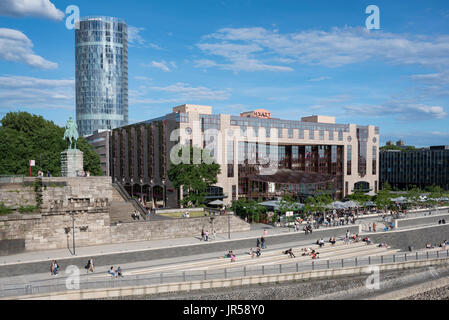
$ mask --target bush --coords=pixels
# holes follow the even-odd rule
[[[3,202],[0,202],[0,215],[4,215],[9,214],[13,211],[12,209],[6,206],[5,206]]]
[[[20,206],[18,209],[19,212],[22,213],[31,213],[37,210],[38,208],[35,206]]]

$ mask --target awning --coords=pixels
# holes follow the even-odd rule
[[[215,200],[207,204],[210,205],[223,205],[224,203],[223,201],[219,200]]]

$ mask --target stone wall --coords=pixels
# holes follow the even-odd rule
[[[434,213],[432,215],[428,215],[423,217],[410,218],[400,219],[395,220],[395,227],[398,228],[406,228],[418,226],[429,225],[438,225],[439,221],[443,220],[444,219],[448,224],[449,222],[449,213],[445,210],[440,210],[438,215]],[[442,213],[446,212],[445,214]]]
[[[21,206],[36,206],[36,198],[34,190],[31,186],[26,186],[22,183],[9,183],[3,184],[3,182],[0,186],[0,200],[5,206],[13,208],[18,208]]]
[[[442,225],[430,226],[411,230],[401,231],[384,232],[376,234],[371,232],[369,236],[373,242],[378,243],[385,242],[393,248],[400,249],[406,252],[411,245],[415,250],[426,248],[426,243],[437,244],[441,243],[444,240],[449,240],[449,224]]]
[[[175,219],[155,221],[136,222],[119,224],[115,226],[111,226],[111,239],[113,243],[148,240],[165,239],[195,236],[200,237],[202,228],[212,234],[212,230],[215,229],[217,233],[223,233],[228,232],[228,216],[215,216],[213,227],[209,217],[201,217],[182,219]],[[231,232],[250,231],[250,225],[239,218],[232,215],[229,216],[230,222],[230,228]]]

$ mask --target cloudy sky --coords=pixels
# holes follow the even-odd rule
[[[74,31],[66,29],[66,8],[70,5],[79,6],[81,16],[112,16],[124,19],[129,26],[129,120],[135,122],[160,116],[170,112],[172,107],[184,103],[212,105],[215,113],[235,114],[256,108],[270,109],[274,117],[294,119],[313,114],[334,115],[339,123],[373,124],[380,127],[382,144],[391,139],[403,139],[408,145],[425,146],[449,143],[449,2],[445,0],[370,1],[246,0],[141,1],[91,0],[0,0],[0,118],[9,111],[23,110],[42,115],[60,125],[64,124],[69,115],[75,116],[74,71]],[[380,8],[380,30],[366,30],[365,21],[369,15],[364,11],[372,3]]]

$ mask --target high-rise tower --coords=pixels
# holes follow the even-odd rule
[[[127,26],[123,20],[110,17],[85,17],[80,20],[79,28],[75,30],[75,51],[76,103],[76,119],[80,135],[85,136],[91,135],[95,130],[111,129],[128,124],[128,59]]]

